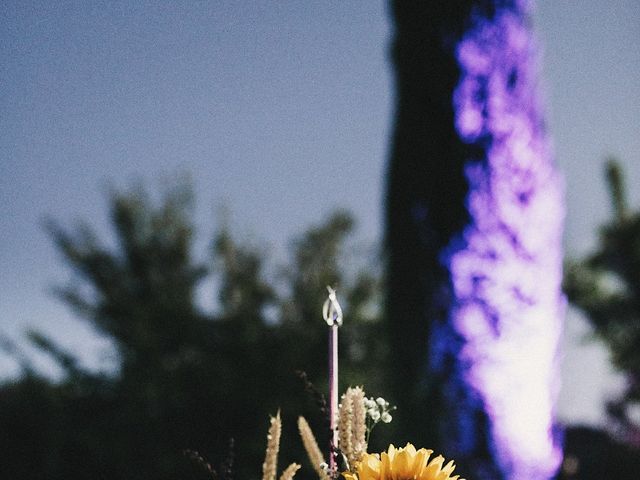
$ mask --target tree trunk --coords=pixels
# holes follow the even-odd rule
[[[388,189],[387,210],[388,299],[386,305],[392,343],[392,368],[401,425],[413,441],[442,449],[446,456],[457,459],[465,476],[478,479],[549,479],[555,474],[561,455],[554,440],[552,418],[557,376],[556,354],[565,302],[561,292],[561,229],[564,214],[561,183],[554,170],[536,94],[536,59],[527,1],[449,1],[407,2],[399,0],[392,2],[396,28],[393,50],[398,98]]]

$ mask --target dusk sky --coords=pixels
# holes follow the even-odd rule
[[[84,218],[108,239],[107,200],[109,187],[127,188],[140,179],[154,192],[163,180],[190,173],[197,196],[198,253],[205,260],[208,240],[220,221],[220,206],[228,209],[235,234],[261,244],[276,259],[285,253],[289,240],[339,206],[352,210],[359,223],[358,237],[371,243],[381,241],[385,168],[393,122],[393,73],[389,55],[392,26],[385,1],[119,2],[41,2],[8,0],[0,6],[0,333],[20,343],[25,328],[41,329],[94,365],[99,365],[108,347],[49,292],[52,286],[66,283],[71,276],[41,225],[50,216],[67,225]],[[609,217],[610,209],[603,177],[604,157],[617,155],[626,170],[631,207],[640,209],[640,3],[636,0],[540,0],[534,22],[543,48],[542,83],[558,166],[565,176],[567,207],[565,242],[567,255],[582,255],[595,245],[597,226]],[[602,348],[586,340],[587,327],[575,312],[568,313],[559,412],[562,420],[598,423],[602,418],[602,403],[617,385]],[[0,352],[0,375],[16,375],[16,363]],[[43,358],[35,359],[44,372],[52,369]]]

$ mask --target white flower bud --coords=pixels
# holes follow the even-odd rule
[[[369,410],[369,414],[373,421],[376,422],[380,419],[381,415],[379,411],[377,410]]]
[[[382,397],[378,397],[376,400],[376,403],[381,406],[384,406],[386,402],[385,401]]]
[[[388,412],[384,412],[381,416],[381,421],[385,423],[390,423],[392,419],[392,417]]]

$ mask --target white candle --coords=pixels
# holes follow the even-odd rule
[[[335,290],[328,286],[329,295],[323,306],[323,316],[329,327],[329,386],[331,443],[329,458],[329,465],[332,472],[336,469],[334,451],[338,441],[337,421],[338,401],[338,327],[342,325],[342,310],[337,300]]]

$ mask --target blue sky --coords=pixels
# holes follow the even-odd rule
[[[151,186],[182,173],[191,173],[197,194],[198,245],[202,253],[219,219],[219,206],[228,206],[236,233],[261,243],[274,256],[282,255],[290,238],[338,206],[350,208],[359,220],[361,237],[375,242],[381,234],[384,173],[392,123],[393,89],[389,50],[391,26],[385,1],[122,2],[42,2],[9,0],[0,5],[0,296],[0,331],[17,340],[25,327],[41,328],[91,361],[98,362],[105,345],[48,293],[52,285],[66,282],[70,276],[40,225],[47,215],[71,225],[75,219],[90,219],[100,232],[107,233],[106,201],[109,185],[126,187],[138,178]],[[610,212],[602,175],[603,156],[618,154],[627,171],[632,206],[640,207],[640,4],[635,0],[583,0],[579,2],[539,0],[535,24],[544,47],[543,81],[558,164],[566,176],[568,212],[565,243],[570,254],[582,254],[594,245],[596,227]],[[594,344],[583,345],[584,323],[572,312],[567,321],[560,413],[566,419],[599,422],[602,398],[616,382],[608,370],[605,353]],[[0,356],[0,373],[11,374],[15,365]]]

